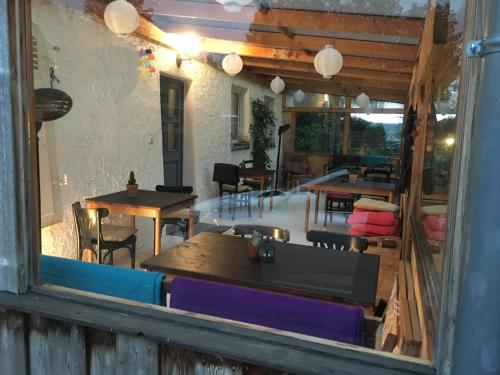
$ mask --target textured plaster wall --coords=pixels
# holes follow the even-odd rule
[[[35,87],[49,87],[48,68],[56,61],[57,67],[56,74],[61,81],[56,87],[68,93],[73,99],[73,107],[69,114],[57,121],[45,123],[42,136],[49,157],[54,204],[63,222],[42,229],[42,245],[44,253],[70,257],[76,256],[71,205],[75,201],[124,189],[129,171],[134,170],[141,189],[154,189],[155,185],[163,183],[159,75],[151,78],[141,76],[137,52],[143,42],[135,37],[119,38],[109,31],[102,22],[61,5],[54,4],[47,0],[33,0],[34,35],[37,41],[40,69],[35,72]],[[230,144],[230,93],[232,84],[247,88],[251,99],[275,95],[268,89],[244,79],[228,77],[223,71],[198,62],[184,65],[178,70],[175,64],[175,52],[157,46],[155,66],[162,73],[185,82],[184,151],[184,184],[194,186],[200,202],[216,196],[216,186],[211,182],[213,163],[218,162],[238,163],[251,157],[249,150],[232,152]],[[139,246],[152,246],[152,220],[138,218]],[[281,122],[281,97],[275,97],[275,108],[279,126]],[[66,173],[69,184],[59,186]],[[276,149],[271,151],[271,157],[274,161]],[[114,218],[118,222],[125,222],[124,218]],[[59,47],[60,52],[53,51],[54,46]],[[153,143],[148,143],[151,136]]]

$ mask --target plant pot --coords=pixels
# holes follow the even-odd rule
[[[132,184],[134,185],[127,184],[127,194],[129,198],[136,198],[138,195],[138,184]]]
[[[248,258],[251,259],[257,259],[259,255],[258,252],[257,248],[250,242],[249,241],[247,245],[248,254]]]
[[[357,182],[358,176],[355,174],[349,174],[349,183],[351,184],[355,184]]]

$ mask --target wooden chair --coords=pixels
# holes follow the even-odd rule
[[[162,231],[165,225],[167,228],[167,235],[173,235],[178,232],[181,232],[186,241],[188,238],[189,230],[191,225],[195,225],[199,221],[200,211],[193,211],[194,222],[190,223],[190,208],[184,209],[168,214],[161,219]],[[156,185],[156,191],[162,192],[182,194],[193,194],[193,186],[176,186]],[[172,229],[169,231],[169,227]]]
[[[125,226],[116,226],[101,223],[101,219],[109,215],[108,210],[104,208],[92,209],[82,208],[79,202],[75,202],[72,206],[77,237],[77,249],[78,259],[82,260],[84,250],[90,250],[96,256],[98,263],[104,263],[107,257],[109,264],[113,265],[113,255],[114,251],[124,248],[128,249],[131,259],[131,268],[135,268],[136,234],[136,228]],[[103,250],[107,251],[103,256]]]
[[[364,252],[368,247],[368,242],[366,239],[341,233],[322,231],[312,230],[307,233],[306,238],[309,241],[313,243],[313,246],[318,247],[318,246],[335,250],[350,251]]]
[[[248,178],[244,178],[242,182],[243,186],[244,185],[250,186],[253,190],[260,190],[260,180]],[[255,167],[254,162],[254,160],[243,160],[243,161],[240,165],[240,169],[247,168],[253,168]]]
[[[239,196],[240,202],[240,208],[244,202],[248,207],[248,216],[251,217],[251,189],[249,185],[240,184],[239,169],[237,165],[221,163],[215,163],[214,166],[213,177],[213,181],[218,183],[219,187],[219,217],[222,218],[223,202],[223,196],[226,192],[229,196],[229,212],[232,213],[232,220],[235,219],[236,204]]]
[[[325,207],[324,214],[325,212],[324,222],[324,226],[328,225],[327,224],[327,218],[329,214],[330,221],[332,223],[333,213],[337,211],[341,211],[345,214],[352,210],[354,202],[354,194],[350,193],[338,192],[326,192],[325,197]],[[337,203],[337,207],[333,206]],[[342,204],[343,208],[340,208]]]
[[[246,236],[251,236],[253,233],[255,231],[261,234],[266,238],[271,238],[285,242],[289,242],[290,238],[290,233],[288,230],[277,227],[270,226],[254,225],[235,225],[233,228],[235,235],[240,235],[242,238]]]

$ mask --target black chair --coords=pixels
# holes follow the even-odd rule
[[[290,233],[288,230],[277,227],[270,226],[254,225],[235,225],[233,228],[235,235],[240,235],[242,238],[246,236],[251,236],[255,230],[256,231],[266,238],[272,238],[276,240],[280,240],[284,242],[289,242],[290,238]]]
[[[340,211],[345,215],[349,212],[352,212],[354,201],[354,194],[341,192],[335,192],[326,192],[325,196],[324,225],[325,226],[327,225],[327,221],[328,215],[330,218],[331,223],[333,218],[333,213]],[[335,208],[335,204],[337,205]]]
[[[190,222],[190,209],[183,209],[166,215],[161,221],[161,231],[163,231],[163,227],[166,226],[166,235],[174,235],[179,232],[180,232],[185,240],[187,240],[191,223]],[[182,194],[193,194],[193,186],[173,186],[157,185],[155,191]],[[200,211],[193,211],[194,222],[191,224],[194,225],[199,222]]]
[[[254,190],[260,190],[260,180],[248,178],[244,178],[242,182],[245,185],[249,186]],[[243,160],[243,162],[239,164],[241,169],[246,168],[252,168],[256,167],[253,160]]]
[[[135,268],[136,234],[136,228],[125,226],[116,226],[101,223],[101,219],[109,215],[108,210],[104,208],[92,209],[82,208],[79,202],[75,202],[72,206],[77,237],[77,247],[78,259],[82,260],[84,250],[89,250],[96,256],[98,263],[104,263],[107,257],[109,264],[113,265],[113,255],[114,251],[124,248],[128,249],[131,259],[131,268]]]
[[[368,242],[365,238],[347,235],[347,234],[323,231],[312,230],[307,233],[306,238],[308,241],[312,242],[314,247],[322,247],[336,250],[364,252],[368,247]]]
[[[240,184],[239,169],[237,165],[221,163],[215,163],[214,166],[213,177],[213,181],[218,183],[219,187],[219,217],[222,218],[223,202],[223,197],[224,193],[229,193],[229,212],[232,213],[232,220],[234,220],[237,200],[240,199],[240,208],[244,202],[248,207],[248,216],[251,217],[251,189],[249,185]]]
[[[367,168],[363,176],[368,180],[386,182],[390,182],[391,176],[393,172],[393,166],[390,164],[377,164]]]

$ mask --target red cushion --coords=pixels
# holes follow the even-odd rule
[[[373,211],[359,212],[355,210],[355,212],[349,216],[347,222],[352,225],[357,224],[371,224],[385,226],[392,226],[396,224],[396,215],[392,212],[379,212]]]
[[[424,218],[424,222],[428,228],[434,231],[438,231],[443,232],[446,230],[447,220],[445,217],[442,217],[433,215],[429,215]]]
[[[370,224],[355,224],[351,226],[351,235],[368,236],[394,236],[398,235],[399,231],[399,222],[396,218],[396,224],[392,226],[385,226]]]
[[[424,230],[427,238],[430,240],[441,242],[444,242],[446,233],[443,231],[438,231],[431,229],[425,221],[423,223]]]
[[[349,200],[354,198],[353,194],[349,193],[337,192],[328,192],[327,195],[328,198],[335,199],[344,199]]]

